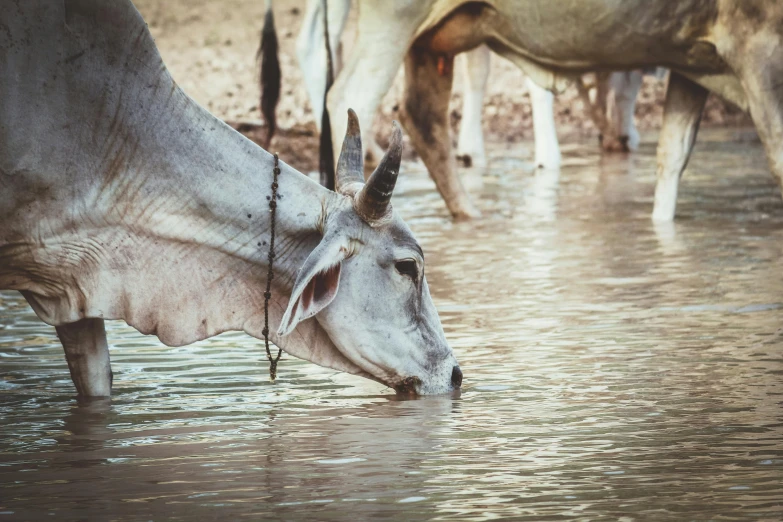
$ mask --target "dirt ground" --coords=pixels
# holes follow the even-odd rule
[[[259,108],[258,67],[255,59],[264,13],[264,0],[134,0],[149,26],[164,59],[174,78],[187,93],[217,116],[230,122],[259,122],[261,118]],[[278,109],[279,134],[270,148],[280,152],[283,158],[302,169],[314,170],[317,165],[317,140],[313,116],[309,106],[295,52],[295,42],[304,14],[305,0],[273,0],[281,51],[280,57],[283,80],[281,100]],[[509,62],[493,56],[484,109],[484,131],[488,142],[515,142],[532,138],[532,124],[530,100],[521,72]],[[597,133],[574,87],[556,98],[556,120],[561,141]],[[639,97],[636,112],[637,124],[642,131],[657,128],[661,121],[665,82],[648,76]],[[749,121],[746,115],[711,95],[704,116],[704,125],[747,125]],[[395,118],[396,106],[402,92],[402,71],[384,100],[374,128],[380,143],[384,143],[389,121]],[[456,74],[452,101],[451,118],[456,130],[460,118],[462,89],[461,78]],[[353,8],[343,40],[345,57],[349,57],[357,13]],[[260,138],[258,129],[247,133],[252,138]]]

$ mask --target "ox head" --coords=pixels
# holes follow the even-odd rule
[[[349,124],[336,171],[336,191],[343,196],[336,208],[326,212],[322,229],[323,239],[309,256],[300,270],[278,332],[281,337],[290,334],[301,321],[313,317],[324,329],[342,355],[376,380],[394,388],[399,392],[426,394],[445,393],[460,388],[462,374],[445,336],[427,286],[423,253],[409,228],[391,207],[390,201],[399,170],[402,151],[402,133],[396,121],[388,151],[365,185],[363,174],[363,158],[358,118],[349,110]]]

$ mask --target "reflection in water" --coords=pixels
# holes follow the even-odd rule
[[[117,322],[108,325],[115,379],[114,399],[78,404],[54,330],[38,321],[17,293],[0,294],[0,521],[59,517],[70,519],[280,518],[329,520],[362,519],[616,518],[627,515],[643,519],[780,518],[783,469],[783,356],[783,206],[758,144],[732,142],[731,132],[704,134],[682,185],[677,223],[657,226],[650,222],[655,157],[651,143],[635,155],[601,159],[590,142],[567,150],[562,173],[530,173],[528,161],[501,149],[474,189],[485,217],[474,223],[451,223],[425,172],[408,164],[395,205],[407,217],[427,252],[427,277],[450,340],[465,372],[463,396],[401,401],[376,384],[285,357],[277,385],[270,385],[260,343],[241,334],[226,334],[189,347],[167,348]]]

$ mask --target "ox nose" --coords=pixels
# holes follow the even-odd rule
[[[452,371],[451,380],[452,385],[456,388],[458,388],[462,385],[463,376],[462,372],[459,366],[454,366]]]

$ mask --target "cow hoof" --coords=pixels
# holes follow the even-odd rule
[[[462,154],[456,156],[457,161],[464,167],[469,168],[473,166],[473,162],[472,158],[470,154]]]
[[[463,167],[468,168],[474,167],[479,168],[483,168],[487,166],[487,161],[486,157],[483,153],[477,152],[466,152],[462,153],[458,153],[456,157],[457,160]]]
[[[602,135],[599,135],[599,142],[601,149],[605,152],[611,153],[618,152],[629,152],[628,143],[628,137],[615,137],[607,138]]]
[[[455,221],[467,221],[480,218],[482,215],[480,211],[476,208],[471,205],[468,207],[452,211],[452,216]]]
[[[561,161],[562,161],[560,156],[556,156],[549,158],[536,158],[535,163],[537,170],[543,170],[548,171],[559,170],[561,165]]]

